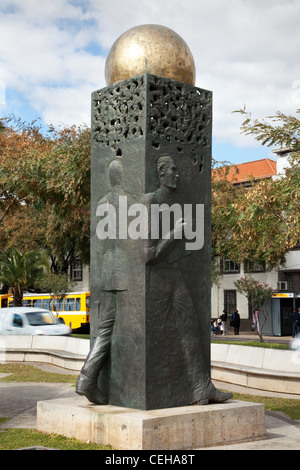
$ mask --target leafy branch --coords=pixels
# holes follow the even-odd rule
[[[241,125],[241,133],[247,135],[253,135],[255,139],[263,145],[271,146],[278,145],[282,148],[290,148],[296,157],[300,157],[300,119],[295,116],[290,115],[286,115],[282,112],[278,111],[273,115],[267,117],[261,120],[253,118],[251,112],[247,112],[245,105],[244,107],[245,108],[233,111],[233,113],[239,113],[243,116],[247,116],[245,120]],[[296,114],[300,114],[300,109],[296,109]],[[266,119],[271,120],[270,124]]]

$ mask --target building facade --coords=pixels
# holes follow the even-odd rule
[[[266,302],[261,310],[261,324],[264,335],[287,336],[292,335],[292,312],[294,308],[300,307],[300,244],[286,254],[286,263],[284,267],[279,267],[271,271],[266,271],[264,266],[257,263],[237,264],[228,258],[220,260],[220,270],[221,274],[218,285],[213,285],[211,293],[212,305],[212,319],[218,318],[225,309],[230,318],[234,310],[238,309],[241,319],[241,329],[247,330],[251,329],[252,313],[246,297],[238,292],[234,286],[235,281],[248,274],[255,280],[269,284],[275,290],[272,299]],[[289,167],[288,159],[289,149],[273,150],[277,161],[266,159],[237,165],[239,172],[229,172],[228,177],[234,184],[246,186],[250,180],[258,181],[264,178],[277,178],[284,177],[285,169]]]
[[[69,269],[69,274],[70,278],[75,284],[73,288],[73,292],[89,292],[90,290],[90,270],[89,266],[85,265],[84,266],[80,260],[81,259],[76,259],[71,265]]]

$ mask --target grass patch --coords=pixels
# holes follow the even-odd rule
[[[4,423],[11,418],[1,417],[0,418],[0,424]]]
[[[273,349],[288,350],[290,349],[288,345],[286,344],[261,342],[259,341],[237,341],[223,340],[219,341],[217,340],[213,340],[210,342],[217,344],[228,344],[246,346],[257,347]]]
[[[7,429],[0,433],[0,450],[9,450],[30,447],[39,446],[63,450],[112,450],[112,446],[107,446],[83,442],[56,434],[46,434],[30,429]]]
[[[280,411],[285,413],[292,419],[296,420],[300,420],[300,399],[291,399],[271,397],[249,395],[243,394],[233,393],[233,399],[243,401],[253,402],[257,403],[261,403],[265,405],[265,411]]]
[[[31,365],[15,363],[6,363],[4,364],[0,364],[0,373],[10,373],[11,375],[1,378],[0,377],[0,382],[38,382],[45,383],[49,382],[60,383],[76,383],[77,377],[76,375],[64,374],[53,373],[45,371]]]
[[[90,334],[84,333],[73,333],[72,332],[71,337],[82,339],[86,339],[89,340],[90,338]]]

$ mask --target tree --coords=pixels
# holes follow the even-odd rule
[[[289,172],[284,179],[273,180],[269,179],[254,183],[246,190],[242,187],[236,187],[231,183],[227,181],[213,183],[212,202],[212,239],[214,252],[216,256],[229,258],[238,263],[244,263],[249,260],[263,262],[269,270],[278,266],[278,262],[284,265],[286,253],[292,248],[296,246],[300,239],[300,184],[299,173],[297,169]]]
[[[0,254],[0,282],[1,282],[11,288],[14,299],[14,306],[22,306],[23,294],[24,291],[34,287],[37,280],[43,274],[44,270],[48,270],[49,268],[48,260],[44,252],[37,250],[31,250],[22,254],[15,248],[9,248]]]
[[[55,272],[67,272],[69,266],[78,255],[84,263],[89,260],[89,238],[90,216],[89,212],[90,194],[90,130],[86,127],[75,127],[55,129],[50,126],[47,132],[42,132],[39,121],[28,124],[12,118],[5,120],[8,125],[0,135],[0,222],[2,222],[0,233],[0,241],[3,247],[15,245],[22,249],[41,247],[46,250],[52,261],[52,267]]]
[[[59,304],[61,304],[65,296],[74,286],[74,281],[71,281],[67,275],[62,273],[60,274],[54,274],[49,272],[44,274],[39,278],[35,284],[35,287],[41,289],[41,291],[50,294],[53,302],[54,298],[59,299]]]
[[[273,145],[277,144],[291,148],[291,166],[284,178],[262,180],[258,182],[253,181],[247,190],[241,186],[235,186],[227,180],[228,166],[214,173],[212,199],[212,233],[213,251],[216,256],[229,258],[238,263],[243,263],[249,260],[263,262],[268,270],[278,266],[278,262],[284,265],[286,253],[298,243],[300,239],[300,121],[296,118],[279,113],[272,119],[276,121],[281,120],[281,125],[269,123],[252,119],[250,114],[243,110],[238,110],[247,117],[241,127],[241,131],[246,134],[253,134],[256,139],[267,145]]]
[[[241,126],[241,132],[247,135],[251,135],[263,145],[271,146],[278,145],[282,148],[290,148],[292,151],[292,157],[299,161],[300,155],[300,120],[296,116],[286,115],[279,111],[274,115],[270,116],[265,119],[260,120],[253,118],[250,112],[246,111],[245,107],[242,109],[233,111],[247,117]],[[296,114],[300,114],[300,109],[296,109]],[[266,121],[267,118],[270,122]]]
[[[252,309],[258,309],[263,306],[264,302],[272,297],[273,291],[272,287],[265,283],[261,283],[255,280],[251,276],[247,275],[249,276],[242,277],[234,283],[235,287],[236,287],[238,292],[245,295]],[[258,331],[260,341],[263,342],[262,331],[263,323]]]

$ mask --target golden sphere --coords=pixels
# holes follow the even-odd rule
[[[195,65],[193,57],[189,48],[183,39],[174,31],[164,26],[150,24],[137,26],[130,29],[124,33],[116,40],[111,49],[106,60],[105,69],[105,74],[106,84],[109,86],[119,81],[128,79],[146,72],[162,77],[180,81],[188,84],[195,85]]]

